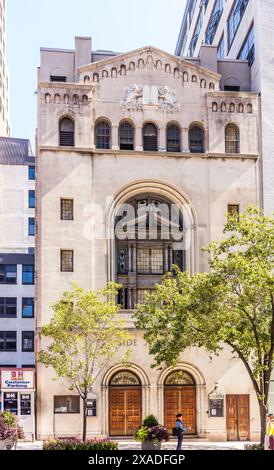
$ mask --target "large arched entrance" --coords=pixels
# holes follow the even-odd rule
[[[183,421],[185,426],[191,428],[186,434],[197,434],[196,407],[196,384],[194,379],[191,374],[183,370],[177,370],[170,373],[167,377],[164,384],[164,422],[166,427],[171,430],[175,422],[177,413],[183,413]]]
[[[142,388],[139,378],[132,371],[124,370],[115,373],[110,380],[109,387],[109,432],[110,436],[129,436],[133,435],[135,430],[139,427],[142,421]]]

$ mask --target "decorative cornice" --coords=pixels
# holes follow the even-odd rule
[[[215,153],[211,152],[203,153],[177,152],[168,152],[158,151],[154,152],[140,151],[116,150],[111,149],[109,150],[103,149],[105,150],[96,149],[94,150],[85,148],[77,147],[44,146],[40,146],[38,149],[38,155],[42,152],[74,153],[90,154],[90,156],[103,155],[112,155],[124,157],[130,157],[145,156],[145,158],[150,157],[148,156],[155,157],[180,158],[189,159],[193,159],[197,158],[202,159],[230,159],[245,160],[243,159],[257,160],[260,158],[260,154],[235,154]]]

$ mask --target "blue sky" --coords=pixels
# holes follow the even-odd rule
[[[74,36],[91,36],[93,40],[93,49],[108,49],[122,52],[132,50],[145,45],[153,45],[169,52],[174,53],[186,0],[34,0],[7,0],[7,56],[10,79],[10,111],[12,136],[17,137],[29,138],[34,146],[34,139],[36,124],[36,72],[40,62],[39,51],[40,47],[74,48]]]

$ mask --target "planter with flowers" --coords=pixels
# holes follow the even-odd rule
[[[5,411],[5,412],[0,413],[0,450],[10,450],[15,447],[19,439],[24,439],[24,435],[22,427],[19,426],[16,417],[10,412]]]
[[[160,425],[157,419],[152,415],[150,415],[144,419],[142,426],[136,431],[135,436],[136,440],[141,443],[142,450],[157,450],[161,449],[161,445],[164,440],[167,441],[169,437],[167,430],[164,426]]]

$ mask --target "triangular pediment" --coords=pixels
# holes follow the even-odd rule
[[[148,70],[151,74],[152,70],[159,74],[164,73],[169,73],[173,74],[175,78],[180,78],[184,79],[184,74],[189,74],[190,80],[196,75],[199,82],[202,79],[218,84],[220,80],[220,75],[214,72],[176,56],[151,46],[147,46],[142,48],[114,56],[79,67],[80,82],[86,80],[97,81],[93,79],[98,73],[98,79],[111,77],[116,78],[124,75],[128,72],[132,73],[141,69]]]

